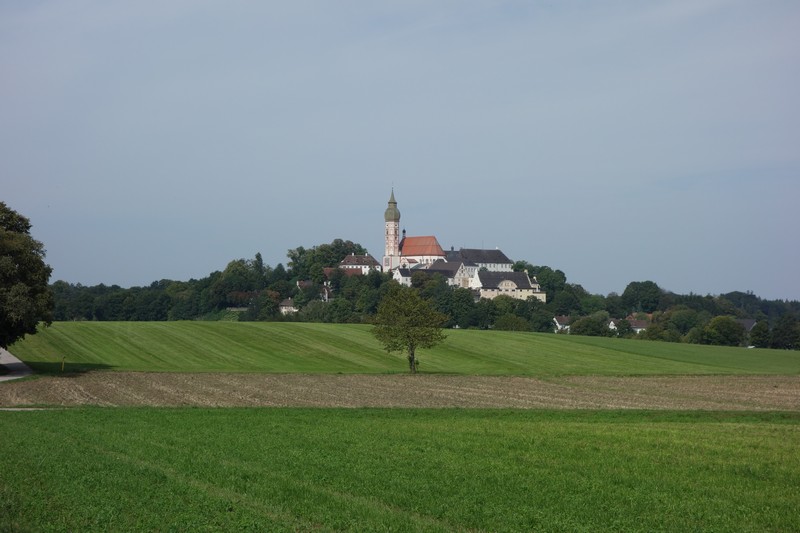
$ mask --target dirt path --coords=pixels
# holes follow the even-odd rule
[[[638,377],[566,377],[543,380],[535,378],[425,375],[311,375],[92,372],[73,376],[47,376],[32,380],[14,381],[0,384],[0,408],[43,405],[68,406],[188,406],[233,407],[240,406],[357,407],[566,408],[575,409],[780,410],[800,410],[800,376],[680,376]]]
[[[24,363],[3,348],[0,348],[0,365],[4,366],[8,371],[8,373],[0,376],[0,381],[8,381],[25,377],[31,374],[32,370]]]

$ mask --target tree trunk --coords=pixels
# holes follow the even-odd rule
[[[408,357],[410,372],[414,375],[417,371],[417,366],[415,356],[415,351],[414,347],[409,347],[408,353]]]

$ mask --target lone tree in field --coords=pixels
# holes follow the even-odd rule
[[[33,334],[40,322],[51,323],[53,316],[53,298],[48,285],[51,269],[44,261],[45,254],[42,243],[33,239],[30,234],[31,225],[28,219],[7,207],[5,203],[0,202],[0,347],[5,348],[26,334]]]
[[[442,326],[448,317],[435,311],[427,301],[421,298],[415,289],[398,286],[389,291],[382,300],[375,315],[373,333],[388,352],[407,352],[410,372],[415,374],[417,370],[416,348],[430,348],[446,339]]]

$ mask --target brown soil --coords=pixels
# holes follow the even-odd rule
[[[298,407],[417,407],[614,409],[741,410],[800,410],[800,376],[669,376],[647,377],[573,377],[547,378],[421,375],[311,375],[92,372],[70,376],[43,376],[35,379],[0,383],[0,408],[39,405],[70,406],[193,406],[216,407],[287,406]]]

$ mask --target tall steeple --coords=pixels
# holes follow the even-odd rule
[[[387,272],[399,266],[400,261],[399,238],[399,229],[400,213],[397,207],[397,202],[392,188],[391,194],[385,214],[385,253],[383,259],[383,271]]]

